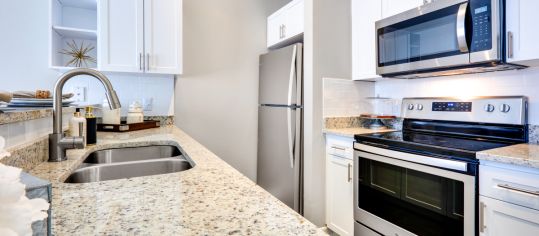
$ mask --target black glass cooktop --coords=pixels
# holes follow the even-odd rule
[[[426,155],[430,155],[461,159],[475,160],[475,153],[480,151],[502,147],[515,144],[511,142],[495,141],[478,138],[472,138],[456,137],[409,131],[396,131],[394,132],[383,132],[359,135],[355,136],[356,141],[359,143],[395,150]]]

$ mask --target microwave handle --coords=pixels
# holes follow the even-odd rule
[[[469,50],[466,38],[466,13],[468,6],[468,2],[467,2],[460,5],[457,15],[456,29],[457,37],[458,44],[460,52],[465,53],[469,51]]]

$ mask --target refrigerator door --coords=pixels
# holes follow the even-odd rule
[[[260,72],[259,85],[259,104],[274,105],[301,106],[301,91],[302,65],[302,44],[298,43],[287,47],[276,50],[260,56]]]
[[[266,190],[290,207],[300,213],[302,213],[302,175],[301,130],[301,109],[279,106],[260,106],[259,111],[258,159],[257,164],[257,183]]]

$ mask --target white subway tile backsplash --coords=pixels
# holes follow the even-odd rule
[[[369,112],[369,107],[364,103],[364,98],[374,96],[374,83],[368,82],[353,81],[348,79],[328,78],[323,78],[323,113],[324,117],[336,117],[357,116],[363,113]]]

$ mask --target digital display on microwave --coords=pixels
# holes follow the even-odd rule
[[[485,12],[487,12],[488,8],[487,6],[485,6],[477,8],[474,10],[475,14],[479,14]]]

